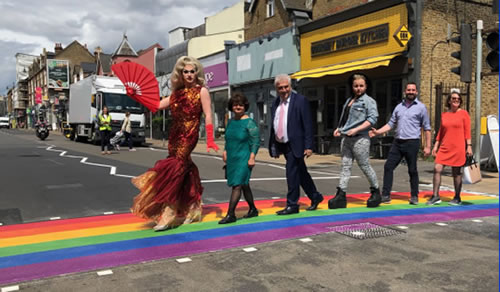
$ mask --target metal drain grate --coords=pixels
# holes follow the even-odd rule
[[[329,227],[331,230],[349,237],[362,240],[364,239],[368,239],[384,237],[402,234],[406,233],[405,231],[394,229],[389,227],[385,227],[372,223],[367,222],[363,223],[345,225]]]

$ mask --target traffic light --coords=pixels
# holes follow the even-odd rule
[[[459,67],[454,67],[450,71],[459,75],[462,82],[472,82],[472,34],[471,36],[472,29],[470,24],[466,24],[462,23],[460,27],[460,35],[451,39],[451,41],[460,44],[460,51],[454,52],[450,55],[457,59],[461,62]]]
[[[486,62],[491,69],[492,72],[499,72],[499,34],[498,30],[496,31],[490,32],[486,37],[486,42],[487,46],[490,50],[486,57]]]

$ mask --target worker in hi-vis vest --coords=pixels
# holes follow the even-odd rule
[[[111,118],[108,112],[108,108],[106,107],[107,106],[103,107],[102,112],[99,116],[99,127],[101,139],[101,150],[103,155],[106,154],[111,154],[110,150],[111,150],[110,140],[111,130]],[[107,151],[105,151],[105,146],[107,147]]]

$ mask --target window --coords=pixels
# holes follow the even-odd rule
[[[268,18],[274,16],[274,0],[267,0],[266,4],[267,16]]]

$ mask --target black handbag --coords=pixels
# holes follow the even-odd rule
[[[464,167],[469,166],[475,163],[475,159],[474,159],[473,155],[468,155],[466,152],[466,160],[464,165],[462,166]]]

